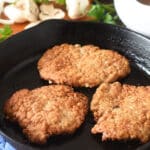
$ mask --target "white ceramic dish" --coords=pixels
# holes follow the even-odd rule
[[[126,25],[126,27],[130,28],[130,29],[143,34],[150,37],[150,5],[148,4],[144,4],[140,2],[137,0],[114,0],[114,4],[119,17],[120,17],[121,21]]]

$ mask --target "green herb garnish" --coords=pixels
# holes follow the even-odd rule
[[[49,3],[49,0],[34,0],[35,2],[40,4],[41,3]]]
[[[10,37],[13,31],[12,30],[10,26],[8,25],[4,25],[4,27],[2,28],[0,28],[0,42],[4,41],[5,40],[9,37]]]
[[[56,0],[56,3],[60,5],[65,5],[65,0]]]
[[[43,3],[49,3],[51,1],[49,0],[34,0],[35,2],[40,4]],[[65,5],[65,0],[55,0],[54,2],[60,5]]]
[[[95,21],[99,21],[103,23],[114,24],[118,24],[119,20],[117,15],[113,4],[104,4],[100,2],[97,0],[95,0],[90,9],[88,13],[88,17],[89,16],[95,20]]]

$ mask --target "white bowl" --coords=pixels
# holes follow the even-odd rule
[[[146,4],[148,5],[142,3],[137,0],[114,0],[114,3],[117,13],[121,20],[126,26],[126,27],[130,28],[130,29],[145,35],[150,37],[150,5]]]

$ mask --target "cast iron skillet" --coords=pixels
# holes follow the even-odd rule
[[[46,49],[55,45],[67,42],[68,43],[93,44],[97,45],[103,48],[109,49],[113,49],[117,51],[127,57],[130,61],[131,66],[132,70],[131,74],[119,82],[126,83],[136,85],[150,85],[150,40],[134,32],[115,26],[103,24],[96,23],[82,22],[69,22],[61,20],[50,20],[52,21],[47,21],[32,29],[23,32],[16,35],[11,38],[0,44],[0,133],[6,137],[17,149],[22,150],[34,149],[39,150],[39,149],[46,150],[50,149],[53,150],[74,150],[78,149],[95,150],[135,150],[133,149],[143,150],[150,149],[150,143],[142,144],[137,141],[113,141],[102,142],[100,135],[96,136],[90,135],[90,130],[94,123],[93,118],[90,112],[88,114],[85,122],[81,127],[75,134],[71,135],[67,135],[51,137],[48,141],[46,145],[40,146],[29,143],[22,133],[20,128],[15,124],[11,123],[5,119],[3,114],[2,109],[4,102],[10,97],[12,93],[19,89],[23,88],[27,88],[32,89],[43,85],[47,85],[48,83],[40,79],[36,66],[38,60],[42,54]],[[86,94],[89,98],[89,103],[96,88],[89,89],[83,88],[77,88],[74,90],[80,91]]]

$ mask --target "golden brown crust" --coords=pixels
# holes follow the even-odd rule
[[[117,79],[125,77],[130,71],[130,68],[129,63],[127,59],[116,52],[111,50],[106,50],[100,49],[100,48],[93,45],[85,45],[85,46],[66,44],[61,44],[63,45],[55,46],[44,53],[44,54],[41,58],[38,63],[38,68],[41,78],[46,79],[44,80],[49,80],[58,84],[65,84],[77,87],[79,86],[88,87],[93,87],[98,85],[102,83],[103,82],[112,82],[117,80]]]
[[[23,129],[23,131],[27,136],[31,142],[41,144],[46,142],[48,137],[52,135],[55,135],[67,133],[73,133],[83,122],[84,121],[87,110],[87,101],[88,103],[87,97],[80,93],[76,92],[74,92],[72,88],[67,86],[61,85],[53,85],[49,86],[43,86],[43,87],[32,90],[24,89],[20,90],[13,94],[11,98],[5,103],[4,108],[4,112],[7,118],[10,120],[18,122],[19,124]]]
[[[113,139],[111,140],[132,139],[138,139],[142,142],[146,142],[150,140],[150,90],[150,86],[140,86],[122,85],[118,82],[116,82],[112,84],[107,83],[103,83],[97,90],[93,97],[91,104],[91,109],[93,112],[96,121],[97,121],[96,125],[92,128],[91,132],[94,134],[98,133],[102,133],[102,140]]]

